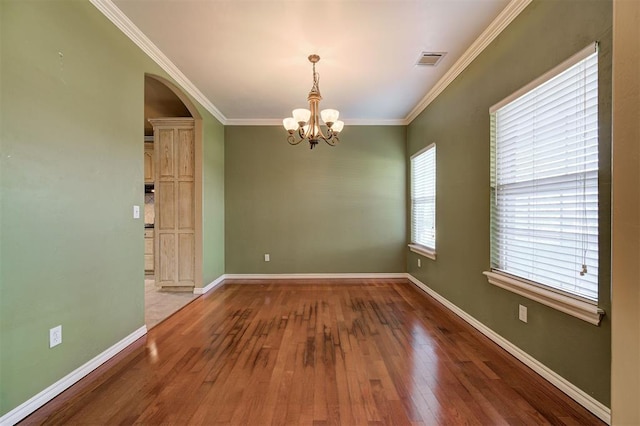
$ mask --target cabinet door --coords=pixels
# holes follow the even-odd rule
[[[182,291],[191,290],[195,284],[195,211],[194,134],[193,119],[188,120],[168,119],[153,119],[155,144],[156,167],[155,198],[156,213],[155,232],[155,269],[157,285],[167,290]]]
[[[154,256],[153,254],[147,255],[145,254],[144,256],[145,272],[154,272]]]
[[[154,241],[153,237],[148,237],[150,238],[145,238],[145,249],[144,254],[147,255],[153,255],[154,247]]]
[[[154,229],[145,229],[144,234],[144,256],[145,272],[153,273],[155,260],[154,259]]]
[[[144,179],[145,183],[154,183],[154,150],[153,143],[145,143],[144,152]]]

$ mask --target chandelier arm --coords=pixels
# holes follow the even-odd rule
[[[304,139],[299,139],[301,140],[296,141],[294,136],[293,134],[289,134],[287,138],[287,142],[291,145],[297,145],[301,143]]]
[[[332,135],[327,139],[322,138],[327,144],[331,146],[335,146],[340,142],[338,137],[336,135]]]
[[[336,146],[336,145],[339,141],[339,139],[337,135],[333,133],[330,133],[328,137],[326,137],[323,135],[319,136],[319,139],[321,139],[331,146]]]
[[[317,126],[318,130],[318,138],[320,138],[326,141],[326,140],[331,138],[331,135],[327,136],[325,136],[320,125]]]

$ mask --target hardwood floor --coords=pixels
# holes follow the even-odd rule
[[[341,425],[576,424],[604,424],[590,413],[405,280],[330,281],[226,282],[222,287],[198,299],[150,331],[148,335],[26,419],[23,424],[152,424]]]

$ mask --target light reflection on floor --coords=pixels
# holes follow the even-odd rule
[[[439,369],[439,359],[433,352],[435,346],[437,346],[422,322],[414,320],[410,326],[413,351],[409,353],[410,359],[411,372],[407,376],[411,381],[413,385],[413,392],[412,399],[415,401],[422,401],[424,409],[425,402],[428,409],[431,413],[431,419],[438,419],[440,416],[440,409],[441,405],[438,401],[438,397],[433,393],[433,389],[438,389],[437,385]]]

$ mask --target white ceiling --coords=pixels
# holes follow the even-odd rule
[[[412,112],[453,66],[509,4],[509,0],[255,0],[112,0],[115,5],[184,75],[199,90],[227,124],[279,122],[297,107],[308,107],[306,97],[312,85],[312,68],[306,57],[313,52],[322,58],[317,65],[322,96],[321,108],[337,108],[346,123],[388,124],[406,122]],[[421,51],[448,52],[437,67],[415,66]]]

